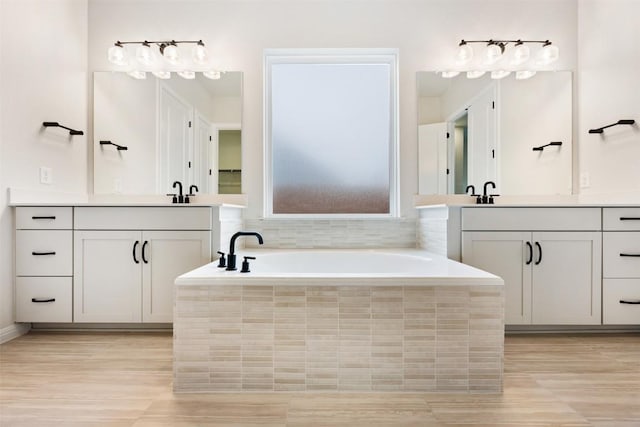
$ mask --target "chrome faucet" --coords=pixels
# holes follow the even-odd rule
[[[238,237],[245,236],[256,236],[260,245],[264,244],[262,236],[256,232],[240,232],[236,232],[231,238],[230,243],[230,247],[229,252],[227,256],[227,265],[226,270],[231,271],[236,270],[236,262],[235,247],[235,243]]]

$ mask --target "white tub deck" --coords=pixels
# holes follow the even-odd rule
[[[238,270],[245,255],[257,256],[251,263],[251,273],[227,272],[212,263],[181,276],[176,281],[176,302],[174,316],[174,390],[178,392],[231,391],[384,391],[502,392],[504,325],[503,280],[486,272],[420,250],[243,250],[238,253]]]

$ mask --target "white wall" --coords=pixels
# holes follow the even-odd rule
[[[640,0],[579,0],[579,52],[580,56],[578,77],[579,95],[579,155],[580,173],[588,175],[590,186],[579,191],[584,194],[599,194],[633,192],[640,197]],[[620,119],[635,119],[636,126],[618,126],[605,130],[604,134],[589,134],[588,130],[616,122]]]
[[[152,0],[89,0],[89,71],[111,69],[106,57],[106,50],[117,40],[139,40],[157,38],[203,39],[214,57],[219,59],[222,68],[244,72],[243,129],[243,189],[250,197],[246,218],[262,217],[263,167],[262,127],[263,77],[262,53],[264,48],[399,48],[400,110],[400,166],[401,212],[403,216],[415,217],[412,196],[417,192],[417,120],[416,71],[445,69],[451,65],[457,44],[461,38],[497,38],[550,39],[563,50],[557,69],[574,69],[576,62],[576,0],[395,0],[226,0],[181,2]]]
[[[0,56],[2,60],[0,83],[0,155],[0,323],[0,329],[13,324],[13,274],[14,220],[13,209],[7,206],[7,187],[79,193],[86,193],[87,189],[87,37],[87,4],[85,0],[1,0],[0,5]],[[64,125],[85,131],[85,135],[69,137],[69,133],[59,128],[41,128],[42,121],[57,121]],[[45,186],[39,183],[39,170],[41,166],[51,167],[53,171],[53,184]]]

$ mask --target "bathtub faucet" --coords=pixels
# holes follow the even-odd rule
[[[263,243],[263,238],[259,233],[255,232],[244,232],[236,232],[231,238],[230,243],[230,247],[229,252],[227,258],[227,265],[226,270],[229,271],[236,270],[235,242],[238,237],[243,236],[256,236],[260,245],[264,244]]]

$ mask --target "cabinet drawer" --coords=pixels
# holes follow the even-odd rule
[[[74,223],[75,229],[82,230],[211,230],[212,222],[211,207],[190,207],[182,206],[180,207],[79,207],[75,209]]]
[[[640,325],[640,278],[636,279],[605,279],[603,282],[603,324],[631,324]]]
[[[16,277],[16,322],[72,322],[72,277]]]
[[[603,230],[607,231],[611,230],[622,231],[628,230],[633,231],[640,231],[640,208],[635,208],[631,207],[627,208],[622,207],[620,208],[603,208]]]
[[[632,278],[636,277],[640,278],[640,232],[603,232],[603,277],[614,278]]]
[[[552,208],[488,207],[463,207],[462,212],[462,230],[469,231],[518,231],[522,230],[537,231],[601,231],[601,208]]]
[[[72,262],[72,231],[60,230],[16,230],[16,276],[71,276],[73,273]]]
[[[72,207],[16,207],[16,229],[72,229]]]

